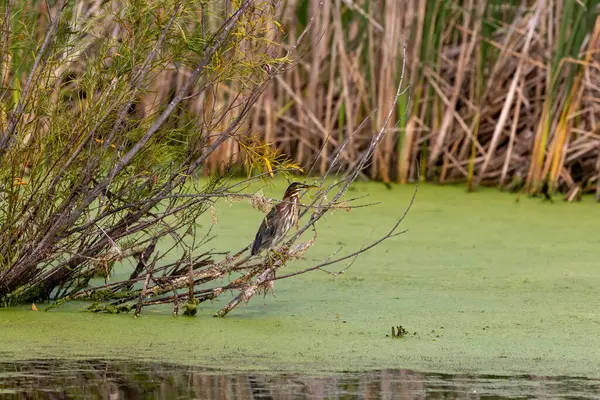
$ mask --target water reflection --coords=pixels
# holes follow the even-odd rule
[[[500,377],[494,376],[450,375],[419,372],[401,369],[392,369],[359,373],[349,373],[326,376],[314,376],[298,374],[225,373],[194,367],[149,363],[137,363],[118,361],[45,361],[33,361],[0,363],[0,397],[31,399],[82,399],[93,398],[116,399],[140,399],[144,398],[163,399],[225,399],[229,400],[264,399],[282,400],[293,399],[410,399],[553,398],[563,397],[574,398],[598,398],[600,391],[600,381],[565,377],[560,378],[529,376]]]

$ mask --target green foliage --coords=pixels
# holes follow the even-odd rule
[[[71,300],[71,298],[70,296],[66,296],[66,297],[59,299],[55,301],[49,306],[44,309],[44,311],[49,311],[55,308],[57,308]]]
[[[95,303],[85,309],[87,312],[91,312],[95,313],[102,312],[106,312],[112,314],[127,313],[134,309],[135,305],[126,304],[114,306],[115,305],[103,305],[99,303]]]
[[[553,80],[558,79],[563,65],[567,58],[579,59],[582,44],[586,37],[592,31],[596,16],[594,12],[597,8],[600,1],[596,0],[590,0],[588,1],[579,3],[570,1],[564,2],[563,16],[558,31],[557,41],[551,68]],[[566,67],[567,71],[567,86],[571,86],[575,74],[581,69],[580,65],[569,62]],[[558,89],[558,85],[553,85],[551,95],[555,96]]]
[[[0,62],[6,66],[0,78],[6,83],[0,91],[0,165],[0,297],[5,302],[45,298],[57,287],[61,298],[86,286],[92,277],[101,276],[109,281],[113,265],[133,256],[137,260],[148,244],[148,239],[175,236],[174,232],[189,225],[209,207],[210,200],[192,197],[190,179],[208,168],[205,161],[216,148],[210,146],[217,136],[239,140],[247,154],[247,171],[296,167],[275,151],[267,151],[262,142],[244,141],[239,133],[241,100],[251,104],[268,78],[264,65],[283,65],[290,61],[265,50],[278,46],[275,35],[280,29],[270,1],[232,3],[232,14],[225,17],[221,1],[169,0],[125,0],[118,8],[111,2],[65,2],[61,0],[45,10],[46,2],[12,2],[5,4],[1,20],[10,23],[0,42]],[[109,290],[93,292],[89,299],[104,300],[118,296]],[[228,95],[215,98],[215,88],[227,89]],[[202,108],[203,119],[190,109]]]
[[[197,307],[199,303],[197,299],[196,299],[192,297],[184,304],[183,309],[183,315],[188,316],[195,316],[197,313]]]

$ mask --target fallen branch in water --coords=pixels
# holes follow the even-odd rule
[[[289,260],[301,260],[317,239],[317,224],[325,214],[339,210],[349,211],[374,204],[357,204],[363,197],[346,198],[349,186],[365,173],[382,141],[393,128],[388,125],[402,95],[407,90],[404,86],[404,64],[395,96],[386,114],[378,115],[381,125],[373,133],[367,147],[351,160],[347,154],[358,134],[366,129],[369,121],[382,107],[372,113],[337,145],[325,174],[317,182],[318,189],[313,201],[299,203],[300,225],[279,244],[275,252],[266,256],[248,256],[249,244],[234,252],[221,252],[209,248],[213,236],[212,227],[200,227],[196,222],[204,213],[210,213],[213,226],[219,222],[214,207],[220,201],[248,201],[256,209],[266,213],[276,200],[243,192],[255,181],[297,169],[293,163],[277,162],[279,155],[268,151],[262,144],[250,144],[238,134],[245,117],[269,83],[280,71],[273,67],[252,72],[255,85],[231,92],[231,101],[224,109],[213,105],[211,119],[188,132],[198,143],[175,161],[159,164],[151,162],[162,150],[161,134],[170,139],[168,121],[176,110],[176,103],[204,92],[209,85],[226,82],[227,73],[212,75],[205,64],[219,43],[237,44],[230,32],[256,14],[272,16],[270,8],[253,8],[248,0],[240,2],[239,9],[226,19],[201,51],[201,56],[170,104],[155,116],[140,123],[126,113],[135,94],[147,84],[156,50],[166,37],[173,41],[171,26],[190,4],[176,3],[166,24],[157,31],[158,42],[154,43],[145,61],[126,82],[112,82],[98,92],[101,115],[95,110],[88,110],[91,119],[81,126],[80,137],[75,135],[48,169],[32,175],[27,192],[9,198],[14,214],[1,214],[0,222],[9,228],[0,234],[0,253],[3,257],[0,272],[0,298],[8,302],[55,299],[54,307],[68,300],[87,300],[95,302],[87,310],[95,312],[142,312],[144,307],[160,304],[173,304],[173,314],[195,315],[198,304],[218,297],[227,292],[235,292],[233,300],[215,314],[222,317],[257,294],[273,290],[275,281],[318,270],[337,276],[348,269],[360,254],[401,233],[399,227],[414,201],[418,185],[406,210],[386,235],[346,255],[335,251],[328,259],[293,273],[277,275]],[[267,163],[266,172],[239,182],[231,182],[231,173],[214,174],[202,188],[191,178],[206,166],[208,156],[228,141],[234,141],[251,157]],[[126,279],[113,282],[113,268],[131,262],[132,270]],[[111,97],[120,83],[129,88],[114,105]],[[334,273],[322,268],[348,261],[348,265]],[[308,228],[315,232],[309,241],[298,242]],[[224,284],[214,283],[229,275],[232,281]],[[94,278],[104,278],[104,284],[92,284]],[[314,171],[320,152],[308,172]],[[233,57],[224,61],[234,63],[237,59]],[[322,151],[330,140],[324,140]],[[9,153],[19,149],[7,148]]]

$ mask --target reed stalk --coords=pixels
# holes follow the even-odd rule
[[[258,138],[305,168],[318,163],[311,173],[325,173],[335,153],[365,117],[370,117],[343,151],[341,168],[349,168],[367,148],[370,139],[381,126],[383,116],[375,109],[393,97],[404,45],[407,49],[406,72],[409,84],[392,116],[390,132],[363,173],[373,179],[406,183],[416,179],[414,159],[420,160],[421,178],[434,182],[465,182],[471,191],[483,184],[506,188],[522,178],[527,192],[536,193],[547,180],[552,189],[567,194],[577,185],[585,192],[596,192],[600,107],[598,32],[599,1],[547,0],[428,1],[422,0],[297,0],[282,2],[277,14],[281,26],[271,25],[270,29],[282,29],[284,45],[268,48],[275,65],[286,60],[287,52],[306,26],[317,7],[321,9],[316,29],[307,36],[302,50],[307,56],[294,68],[283,72],[251,109],[244,126],[247,136]],[[39,77],[29,74],[35,62],[35,43],[40,43],[51,21],[46,18],[45,2],[6,2],[1,18],[5,39],[0,48],[3,87],[0,121],[3,130],[12,130],[9,115]],[[141,118],[161,109],[183,85],[185,75],[191,72],[184,67],[164,71],[140,97],[133,114]],[[204,94],[182,99],[185,119],[171,121],[181,126],[197,117],[206,118],[205,109],[223,106],[240,87],[208,83]],[[198,27],[189,43],[202,42],[205,31],[214,28],[219,12],[237,5],[235,1],[215,0],[198,12]],[[206,174],[231,162],[243,162],[245,155],[228,139],[210,156],[200,172]],[[93,40],[69,49],[71,60],[81,60],[93,45]],[[65,10],[91,10],[103,3],[94,0],[79,0]],[[106,27],[102,34],[118,37],[128,31]],[[76,82],[61,74],[65,88]],[[121,18],[118,3],[112,4],[116,18]],[[21,37],[19,44],[7,39]]]

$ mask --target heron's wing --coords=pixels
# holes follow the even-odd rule
[[[270,246],[275,236],[277,229],[276,222],[276,207],[273,207],[266,216],[263,221],[256,234],[255,239],[252,245],[251,251],[251,255],[255,255],[262,249]]]

